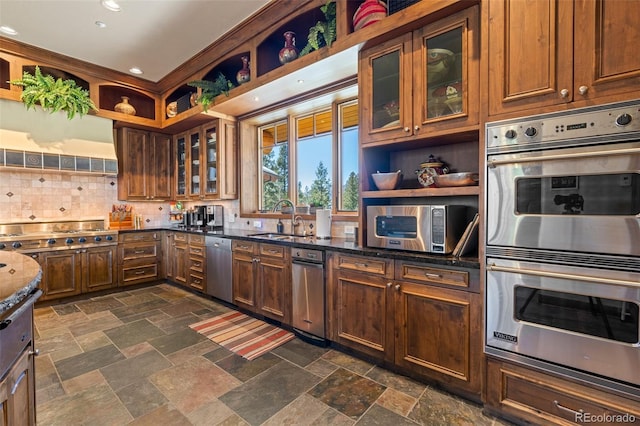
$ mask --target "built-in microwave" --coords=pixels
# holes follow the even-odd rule
[[[395,205],[391,206],[367,206],[367,245],[372,247],[423,252],[447,254],[451,253],[462,235],[468,223],[469,207],[461,205]]]

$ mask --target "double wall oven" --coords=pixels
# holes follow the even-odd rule
[[[639,329],[640,289],[640,100],[490,123],[486,127],[487,144],[486,157],[486,353],[633,394],[640,392],[640,333]]]

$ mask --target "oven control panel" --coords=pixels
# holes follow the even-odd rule
[[[568,144],[575,145],[601,143],[608,138],[613,139],[617,142],[628,140],[640,140],[640,100],[606,105],[520,118],[491,123],[487,123],[487,150],[498,152],[528,150],[563,146]]]

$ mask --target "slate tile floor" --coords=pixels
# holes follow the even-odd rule
[[[36,346],[41,351],[36,360],[37,415],[38,425],[395,425],[503,425],[507,423],[483,416],[479,407],[335,350],[317,347],[295,339],[253,361],[247,361],[189,329],[188,324],[228,311],[228,307],[168,284],[161,284],[82,300],[38,307],[35,311]]]

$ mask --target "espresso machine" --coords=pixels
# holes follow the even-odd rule
[[[200,207],[204,207],[203,214],[204,222],[204,226],[211,228],[222,228],[224,224],[223,219],[223,205],[208,205],[206,206],[198,206]]]

